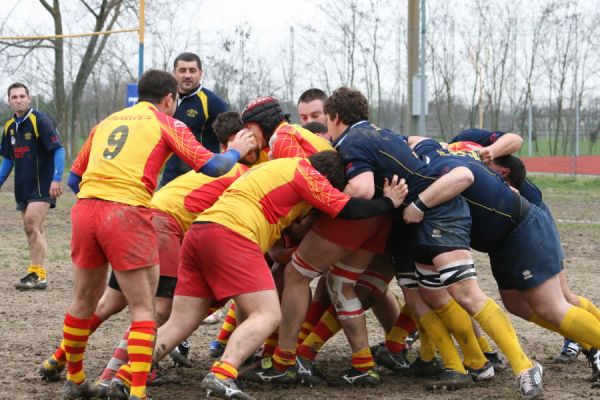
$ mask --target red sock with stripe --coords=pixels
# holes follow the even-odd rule
[[[342,329],[342,328],[337,318],[334,305],[332,303],[323,314],[320,320],[313,330],[302,343],[298,347],[297,352],[299,356],[314,361],[318,353],[326,342],[338,332]]]
[[[146,382],[152,366],[152,357],[157,328],[155,321],[133,321],[130,328],[127,350],[131,366],[131,382],[130,397],[136,396],[142,399],[146,398]]]
[[[102,373],[99,379],[102,381],[107,381],[112,379],[116,374],[119,370],[122,365],[126,364],[129,360],[127,349],[129,330],[127,330],[124,335],[122,339],[119,343],[113,354],[111,359]]]
[[[278,347],[276,347],[275,351],[272,358],[272,362],[273,366],[277,371],[281,372],[285,371],[289,367],[295,365],[296,361],[296,351],[294,350],[290,351],[282,350]]]
[[[298,342],[299,344],[303,342],[313,329],[314,327],[319,321],[323,314],[328,308],[328,303],[318,301],[314,301],[310,303],[305,320],[302,325],[298,337]]]
[[[352,367],[360,371],[367,371],[373,368],[375,364],[374,365],[374,360],[373,356],[369,347],[366,347],[352,354]]]
[[[64,318],[63,339],[65,354],[67,362],[67,380],[71,381],[77,384],[82,383],[85,379],[85,374],[83,366],[83,358],[90,332],[89,328],[91,319],[83,319],[77,318],[67,313]]]
[[[400,353],[405,347],[404,342],[407,336],[416,329],[416,324],[406,303],[402,308],[400,313],[390,333],[386,336],[385,347],[392,353]]]
[[[227,362],[223,361],[215,361],[212,366],[210,371],[214,373],[219,379],[225,379],[229,378],[233,379],[237,379],[238,375],[237,369],[231,364]]]
[[[221,343],[225,345],[227,344],[230,337],[233,332],[237,326],[237,320],[235,312],[235,303],[232,302],[231,305],[223,322],[221,328],[216,340]]]
[[[277,330],[271,334],[265,341],[263,345],[262,353],[262,357],[265,358],[272,357],[275,351],[275,349],[277,345],[279,336],[278,334],[278,330]]]
[[[62,340],[58,347],[50,358],[57,364],[53,366],[47,363],[47,359],[44,364],[45,368],[50,369],[63,366],[67,363],[64,347],[64,340]],[[99,318],[96,314],[93,314],[90,320],[90,325],[89,327],[90,331],[90,335],[102,324],[103,320]]]

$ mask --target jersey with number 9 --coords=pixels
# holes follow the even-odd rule
[[[174,152],[197,171],[214,155],[198,143],[189,129],[181,122],[161,113],[153,104],[142,102],[134,106],[114,113],[98,124],[92,131],[73,164],[71,171],[82,178],[78,198],[97,198],[131,205],[148,207],[157,183],[157,177],[167,158]]]

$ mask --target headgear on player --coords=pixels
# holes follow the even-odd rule
[[[266,141],[268,142],[276,127],[283,121],[289,121],[289,115],[284,114],[277,99],[269,96],[263,96],[254,100],[246,107],[242,113],[242,122],[245,124],[253,122],[258,124],[262,131]]]

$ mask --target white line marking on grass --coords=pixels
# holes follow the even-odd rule
[[[600,223],[600,221],[582,220],[572,220],[560,219],[555,220],[560,223],[567,223],[582,224],[586,224],[599,225]]]

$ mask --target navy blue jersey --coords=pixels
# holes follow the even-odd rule
[[[408,194],[404,202],[405,205],[413,201],[419,193],[423,191],[436,180],[439,175],[429,168],[410,148],[405,140],[398,134],[388,130],[376,128],[367,121],[362,121],[350,127],[334,142],[334,146],[341,155],[345,164],[347,179],[351,179],[364,172],[370,171],[374,173],[376,191],[376,195],[381,195],[385,177],[390,180],[394,174],[400,178],[404,178],[408,187]]]
[[[30,109],[23,119],[19,123],[14,115],[5,123],[3,135],[0,144],[0,156],[11,159],[14,163],[15,197],[18,204],[33,199],[49,197],[49,190],[55,170],[54,161],[54,150],[61,147],[59,136],[54,123],[47,115],[36,110]]]
[[[187,95],[180,97],[179,102],[173,117],[186,124],[193,133],[197,140],[206,148],[214,153],[220,153],[220,144],[213,130],[212,125],[217,116],[229,109],[228,104],[211,91],[205,88],[199,88],[199,89]],[[170,157],[166,164],[161,184],[162,187],[171,180],[191,169],[178,157],[175,154]]]
[[[464,153],[460,155],[451,153],[443,149],[439,143],[432,139],[427,139],[417,144],[414,151],[436,172],[442,175],[457,167],[467,167],[473,174],[475,182],[462,193],[469,206],[472,220],[471,235],[471,247],[476,250],[484,252],[492,251],[500,242],[504,236],[514,228],[519,218],[519,197],[504,181],[501,176],[485,166],[478,158],[476,153]]]
[[[498,131],[491,131],[480,129],[470,129],[462,132],[450,141],[449,143],[453,143],[461,141],[468,141],[476,143],[486,147],[492,144],[506,132]],[[532,203],[541,206],[543,202],[541,190],[529,180],[525,179],[519,190],[522,196]]]
[[[448,142],[453,143],[461,141],[467,141],[474,142],[486,147],[492,144],[500,137],[506,133],[502,131],[492,131],[481,129],[474,129],[476,128],[463,131],[455,137]]]

